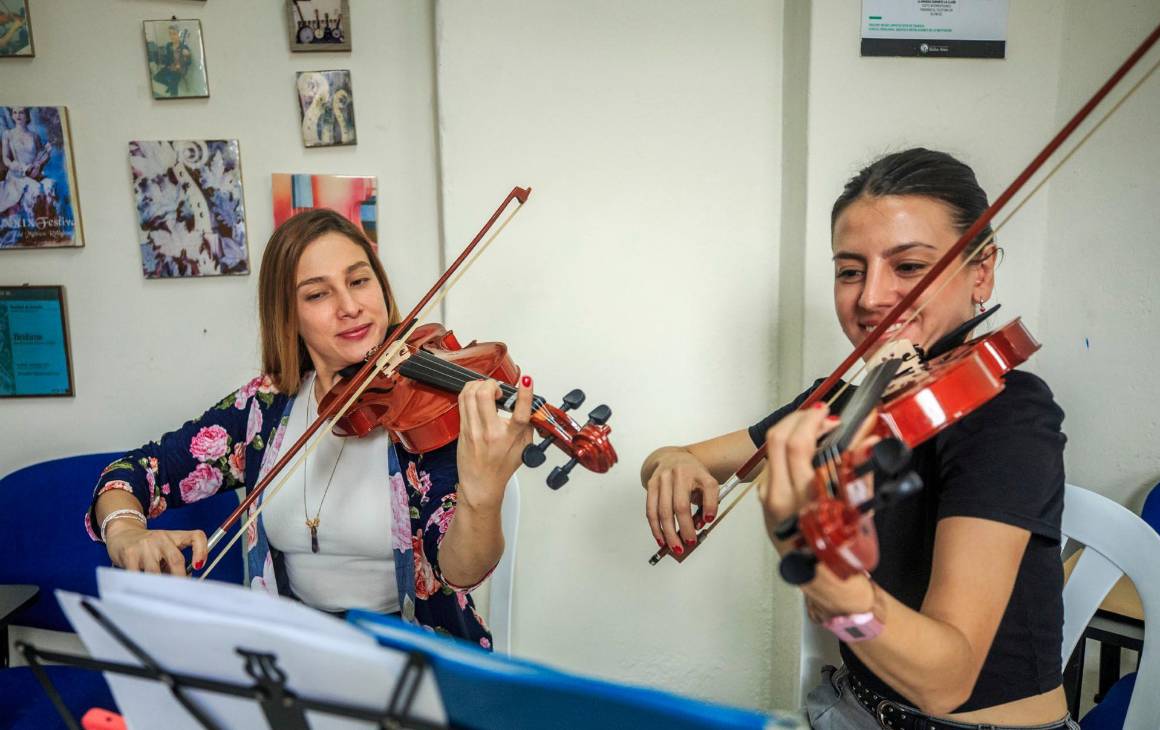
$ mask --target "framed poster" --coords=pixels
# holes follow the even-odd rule
[[[350,70],[329,70],[298,72],[296,83],[300,104],[302,140],[305,147],[320,147],[346,145],[353,145],[357,143]]]
[[[1009,0],[862,0],[861,56],[959,57],[964,58],[1004,58]]]
[[[274,173],[272,177],[273,209],[275,226],[279,225],[292,216],[303,211],[318,208],[326,208],[338,212],[360,228],[377,250],[377,178],[372,176],[347,176]]]
[[[0,250],[83,246],[83,241],[67,111],[65,107],[0,106]]]
[[[289,17],[290,43],[291,51],[351,51],[350,28],[350,13],[348,0],[286,0],[286,6]]]
[[[32,33],[32,29],[27,0],[0,0],[0,58],[11,57],[22,57],[29,58],[35,56]]]
[[[74,390],[63,286],[0,286],[0,398],[60,396],[74,396]]]
[[[209,96],[208,79],[200,20],[172,20],[148,20],[143,22],[149,75],[153,99],[201,98]]]
[[[145,278],[173,278],[249,274],[247,235],[238,140],[182,140],[178,141],[130,141],[129,157],[138,222],[143,271]]]

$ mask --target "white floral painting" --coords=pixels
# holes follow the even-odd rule
[[[249,267],[238,140],[185,140],[181,141],[133,141],[129,143],[129,154],[139,225],[143,272],[146,278],[168,278],[247,274]]]
[[[317,147],[357,144],[350,70],[321,71],[299,72],[296,84],[300,103],[302,139],[305,147]]]

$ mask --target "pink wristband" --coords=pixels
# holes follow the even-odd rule
[[[884,626],[882,622],[877,619],[873,612],[859,613],[835,616],[822,623],[823,627],[835,634],[840,640],[846,643],[854,643],[875,638],[880,634]]]

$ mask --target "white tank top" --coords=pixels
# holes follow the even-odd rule
[[[394,567],[391,530],[392,520],[388,461],[389,437],[380,429],[365,438],[339,438],[326,430],[321,443],[263,510],[263,522],[270,546],[284,553],[291,589],[305,604],[322,610],[337,611],[359,608],[386,613],[399,611],[399,599]],[[292,444],[317,415],[313,375],[305,381],[292,407],[283,444]],[[318,553],[313,553],[307,520],[317,516]]]

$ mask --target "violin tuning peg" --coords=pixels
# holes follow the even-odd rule
[[[811,553],[801,549],[797,549],[786,554],[781,560],[779,567],[779,571],[784,580],[791,585],[801,585],[810,581],[816,576],[817,557]]]
[[[591,411],[588,415],[589,421],[597,425],[604,425],[610,418],[612,414],[611,409],[606,405],[602,404]]]
[[[584,392],[579,389],[574,389],[563,397],[563,403],[561,407],[564,411],[572,410],[580,407],[584,402],[586,397]]]
[[[531,468],[535,468],[541,466],[546,460],[545,452],[552,442],[552,438],[548,437],[538,444],[528,444],[524,449],[522,453],[522,460],[523,464]]]
[[[550,473],[546,481],[548,486],[554,490],[558,490],[569,481],[569,473],[579,461],[576,459],[572,459],[563,466],[556,466]]]
[[[897,475],[903,471],[909,462],[911,454],[909,447],[898,438],[888,438],[879,442],[872,448],[871,458],[876,474],[887,476]]]

